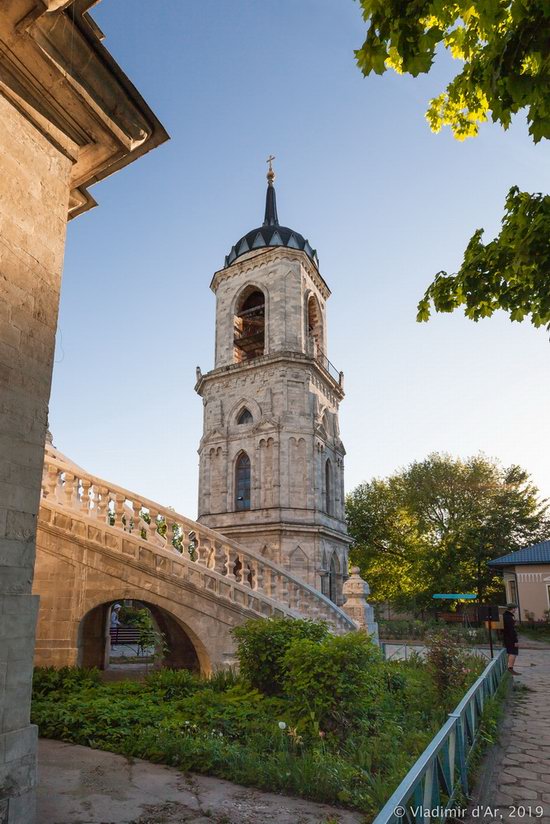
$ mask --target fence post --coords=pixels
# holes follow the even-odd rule
[[[457,741],[456,743],[461,784],[465,795],[468,795],[469,790],[468,781],[468,774],[466,756],[464,741],[464,729],[462,719],[459,714],[452,713],[448,715],[451,718],[456,718],[457,723],[456,728]]]

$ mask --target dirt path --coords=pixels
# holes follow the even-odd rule
[[[37,821],[43,824],[188,824],[312,824],[361,824],[362,815],[324,805],[239,786],[217,778],[183,773],[179,770],[88,748],[50,740],[41,740],[39,744],[39,776]]]

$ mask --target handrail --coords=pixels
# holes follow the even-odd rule
[[[333,630],[348,631],[356,628],[355,622],[339,607],[317,589],[253,550],[244,547],[215,531],[149,499],[88,473],[48,445],[45,456],[41,496],[46,504],[52,503],[103,523],[109,529],[117,529],[152,544],[157,551],[171,550],[188,563],[221,575],[236,583],[249,588],[256,595],[271,603],[279,601],[285,608],[315,620],[326,620]],[[163,520],[167,538],[159,533],[159,517]],[[181,541],[183,552],[178,551],[174,544],[175,539]],[[142,510],[146,510],[149,521],[144,519]]]
[[[449,810],[456,808],[459,789],[466,797],[468,794],[468,767],[479,732],[479,726],[486,699],[495,693],[506,670],[506,651],[501,650],[469,690],[410,770],[374,820],[372,824],[433,824],[440,821],[449,822]]]

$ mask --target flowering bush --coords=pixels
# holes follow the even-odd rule
[[[462,690],[467,681],[482,670],[483,664],[479,657],[467,653],[464,647],[457,641],[456,636],[444,629],[440,629],[431,633],[427,638],[427,662],[429,670],[440,697],[447,703],[453,691]]]

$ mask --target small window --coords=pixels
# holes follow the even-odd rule
[[[237,424],[240,425],[248,424],[253,422],[253,418],[251,412],[245,407],[238,416],[237,420]]]
[[[251,470],[250,459],[246,453],[242,452],[237,459],[235,471],[235,507],[237,511],[248,510],[251,508],[250,494],[251,492]]]

